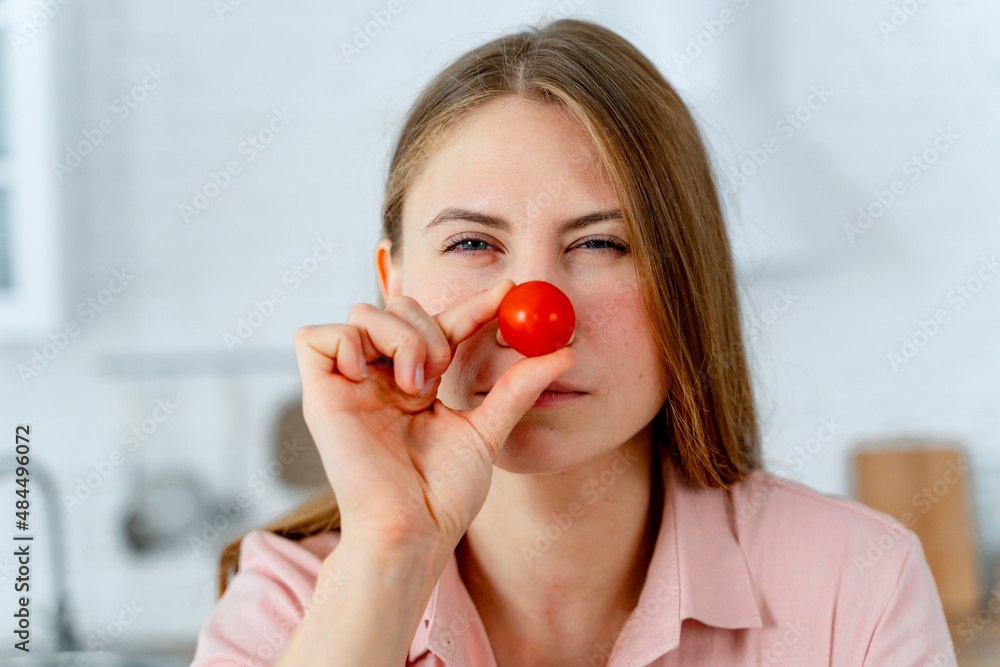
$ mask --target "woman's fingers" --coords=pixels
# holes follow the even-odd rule
[[[516,284],[510,279],[506,279],[489,289],[478,292],[440,313],[434,317],[447,339],[452,351],[459,344],[473,334],[485,323],[491,320],[496,316],[500,303],[509,290]]]
[[[364,348],[368,349],[367,340],[382,354],[392,359],[396,384],[405,391],[419,396],[425,381],[438,377],[444,373],[451,361],[455,347],[496,316],[501,300],[515,283],[508,278],[489,289],[480,291],[433,317],[413,298],[405,296],[392,297],[383,311],[370,304],[358,303],[352,308],[347,322],[358,327]]]
[[[394,379],[397,386],[404,391],[416,395],[421,391],[425,378],[417,376],[418,367],[422,368],[427,354],[427,343],[422,332],[408,321],[387,310],[382,310],[371,304],[360,302],[353,306],[346,321],[357,329],[363,341],[366,337],[378,353],[390,358],[392,362]],[[398,309],[405,306],[393,306]]]
[[[393,314],[407,322],[423,336],[426,354],[423,361],[424,367],[424,380],[444,374],[450,364],[453,350],[437,322],[415,299],[407,296],[398,296],[390,299],[385,308],[386,312]]]
[[[442,375],[450,363],[455,347],[473,334],[485,323],[496,317],[500,302],[515,282],[507,279],[489,289],[480,291],[433,317],[413,298],[405,296],[392,297],[383,310],[371,304],[360,302],[353,305],[345,324],[312,325],[300,328],[295,335],[296,354],[303,379],[336,371],[356,382],[364,379],[365,361],[370,362],[382,355],[391,359],[396,386],[410,394],[419,395],[425,381]]]
[[[300,376],[305,383],[319,376],[328,375],[336,370],[352,380],[359,381],[364,378],[361,365],[363,358],[363,345],[359,333],[355,327],[343,324],[306,325],[295,331],[294,338],[294,347]]]

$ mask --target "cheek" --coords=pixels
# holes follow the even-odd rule
[[[478,386],[488,383],[489,368],[488,359],[484,357],[483,351],[489,348],[490,338],[494,339],[494,347],[496,334],[494,329],[488,325],[485,325],[475,333],[456,347],[452,363],[445,374],[445,380],[457,387],[467,387]]]
[[[452,361],[442,378],[437,397],[448,407],[457,410],[469,408],[475,404],[469,393],[474,387],[485,387],[489,385],[492,377],[491,372],[498,373],[501,369],[491,368],[489,355],[482,352],[496,346],[496,329],[487,324],[456,347]]]
[[[648,327],[638,291],[634,286],[627,289],[621,288],[596,288],[580,295],[575,301],[577,320],[576,333],[581,336],[601,354],[617,354],[623,356],[630,356],[643,346],[648,334]]]
[[[651,372],[657,356],[644,309],[637,290],[626,291],[613,290],[609,293],[594,290],[600,296],[581,303],[578,309],[577,335],[583,335],[583,342],[601,366],[604,381],[609,386],[629,385],[634,387],[638,381],[643,384],[655,382],[656,374]]]
[[[417,300],[427,313],[433,316],[442,312],[482,290],[492,287],[496,281],[487,283],[472,276],[458,272],[444,270],[432,263],[404,268],[403,293]]]

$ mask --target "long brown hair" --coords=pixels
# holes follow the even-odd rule
[[[687,482],[697,487],[724,487],[736,483],[761,466],[758,427],[743,341],[735,269],[711,165],[699,131],[683,100],[648,59],[620,35],[595,23],[573,19],[563,19],[497,38],[462,55],[432,80],[409,110],[389,166],[382,216],[383,236],[392,242],[392,261],[401,258],[403,199],[414,177],[455,123],[486,101],[513,94],[529,101],[560,105],[582,121],[615,188],[632,247],[647,318],[660,358],[659,373],[669,399],[653,424],[658,461],[672,455]],[[287,514],[259,528],[294,540],[340,528],[340,517],[333,491],[326,490]],[[230,543],[221,555],[219,596],[238,563],[240,538]],[[386,307],[379,293],[379,308]]]

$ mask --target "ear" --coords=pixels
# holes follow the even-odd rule
[[[391,297],[401,295],[401,273],[393,263],[391,257],[392,242],[388,238],[383,238],[377,243],[375,260],[379,284],[381,290],[383,302],[387,303]]]

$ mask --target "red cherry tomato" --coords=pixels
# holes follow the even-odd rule
[[[575,326],[575,311],[569,298],[553,284],[538,280],[525,282],[510,289],[500,304],[498,313],[499,327],[503,339],[515,350],[527,357],[541,356],[555,351],[566,345],[572,338]]]

